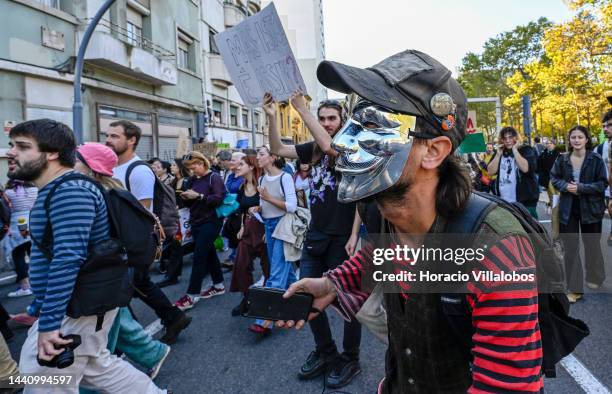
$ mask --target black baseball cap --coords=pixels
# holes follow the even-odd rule
[[[454,149],[458,147],[465,136],[465,129],[467,118],[467,100],[463,90],[447,68],[427,54],[416,50],[407,50],[388,57],[372,67],[362,69],[331,61],[322,61],[317,68],[317,76],[320,83],[329,88],[347,94],[354,93],[367,100],[397,112],[422,118],[431,126],[420,132],[412,133],[419,138],[433,138],[439,136],[446,136],[450,138]]]

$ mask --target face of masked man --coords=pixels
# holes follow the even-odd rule
[[[333,139],[332,146],[339,154],[336,164],[336,170],[342,173],[342,178],[338,192],[338,201],[343,202],[352,202],[372,196],[389,188],[397,182],[401,176],[413,142],[409,139],[407,124],[410,119],[404,115],[400,115],[382,107],[363,100],[356,105],[350,118]]]

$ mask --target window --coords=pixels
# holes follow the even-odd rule
[[[213,29],[209,30],[209,39],[210,49],[210,53],[215,54],[220,54],[220,53],[215,40],[216,33]]]
[[[222,124],[223,116],[223,102],[222,102],[218,100],[213,100],[212,104],[213,106],[213,119],[214,123],[218,124]]]
[[[254,122],[256,131],[260,131],[259,130],[260,114],[258,112],[254,112]]]
[[[126,15],[127,17],[127,39],[129,44],[140,47],[142,46],[142,34],[143,18],[141,14],[131,7],[128,6]]]
[[[189,70],[194,71],[192,59],[192,53],[194,40],[188,35],[180,30],[178,30],[178,38],[177,59],[177,63],[178,67]]]
[[[39,3],[47,7],[58,9],[60,9],[60,0],[35,0]]]
[[[235,105],[230,105],[230,125],[233,126],[237,127],[238,125],[238,107],[234,106]]]
[[[246,109],[242,109],[242,127],[245,128],[249,128],[249,111]]]

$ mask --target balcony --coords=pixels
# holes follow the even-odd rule
[[[165,49],[145,38],[128,32],[123,28],[107,21],[100,21],[100,28],[93,33],[84,58],[86,62],[159,86],[164,85],[176,85],[178,77],[175,62],[175,54]],[[84,32],[79,32],[79,43],[82,38]]]
[[[209,61],[210,75],[211,81],[215,86],[223,88],[227,88],[233,84],[233,83],[220,55],[211,53],[209,56]]]
[[[225,0],[224,3],[224,23],[226,28],[230,28],[238,24],[246,19],[247,15],[245,8],[229,0]]]

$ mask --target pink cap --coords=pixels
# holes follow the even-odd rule
[[[113,168],[117,165],[118,157],[112,149],[100,143],[91,142],[93,143],[87,143],[78,147],[77,151],[85,161],[85,164],[95,172],[104,175],[113,176]]]

